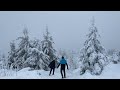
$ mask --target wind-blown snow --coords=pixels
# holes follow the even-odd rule
[[[79,68],[72,71],[73,70],[66,70],[66,74],[67,78],[65,79],[120,79],[120,69],[117,68],[120,68],[120,64],[115,64],[111,63],[107,65],[104,69],[101,75],[95,76],[97,75],[91,75],[87,70],[85,74],[81,75],[80,75],[79,71],[81,70]],[[53,75],[49,76],[49,71],[39,70],[32,70],[28,67],[29,68],[25,68],[17,72],[13,71],[15,72],[12,71],[12,75],[10,76],[5,75],[7,76],[0,76],[0,79],[61,79],[60,69],[58,68],[59,69],[55,69],[55,75]],[[2,70],[0,71],[1,73],[2,71]]]

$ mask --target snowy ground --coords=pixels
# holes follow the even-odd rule
[[[73,70],[75,71],[67,70],[66,71],[67,78],[65,79],[120,79],[120,71],[119,67],[120,69],[120,64],[111,64],[113,63],[109,64],[110,65],[106,66],[104,70],[100,76],[96,76],[92,75],[91,74],[87,72],[83,75],[79,75],[79,69]],[[9,72],[9,75],[11,76],[5,75],[7,76],[2,75],[1,74],[0,79],[61,79],[61,77],[60,70],[58,69],[55,70],[55,75],[53,75],[49,76],[49,71],[39,70],[34,70],[30,71],[29,69],[31,68],[27,68],[23,69],[19,71],[16,73],[15,71],[13,72]]]

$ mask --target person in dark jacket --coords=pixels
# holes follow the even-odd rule
[[[52,70],[53,72],[52,76],[53,74],[54,76],[55,66],[55,60],[51,61],[49,65],[50,69],[50,71],[49,75],[50,77]]]
[[[68,65],[66,60],[65,60],[63,56],[62,55],[62,59],[60,60],[60,64],[59,62],[57,69],[60,65],[61,66],[60,70],[62,78],[66,78],[65,66],[66,68],[66,65],[68,70]],[[64,71],[64,75],[63,77],[63,73]]]

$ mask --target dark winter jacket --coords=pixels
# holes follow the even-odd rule
[[[50,61],[49,67],[51,68],[55,68],[55,61],[54,59],[51,63]]]

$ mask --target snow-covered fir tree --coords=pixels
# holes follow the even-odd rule
[[[40,52],[42,50],[41,43],[42,42],[38,39],[34,38],[34,40],[30,40],[30,47],[33,48],[37,48]]]
[[[16,55],[16,49],[14,41],[13,40],[10,44],[10,51],[7,53],[9,54],[8,59],[8,67],[10,68],[12,63],[16,62],[15,61]]]
[[[23,64],[27,59],[28,57],[28,50],[30,46],[29,39],[28,32],[27,28],[24,28],[23,32],[23,36],[22,37],[18,37],[17,40],[20,40],[20,44],[19,42],[18,47],[16,50],[16,55],[15,62],[10,65],[14,68],[21,69],[24,67]]]
[[[48,66],[49,62],[49,56],[44,53],[43,52],[41,49],[41,41],[37,39],[33,40],[31,40],[30,43],[30,47],[28,51],[29,52],[27,60],[24,62],[24,67],[28,67],[28,66],[34,69],[40,69],[49,70]]]
[[[109,49],[107,53],[109,57],[110,62],[114,62],[112,63],[116,64],[120,62],[120,51],[113,49]]]
[[[80,72],[81,75],[85,73],[87,69],[87,71],[88,71],[93,75],[100,75],[103,70],[105,64],[107,60],[106,53],[105,55],[105,50],[101,45],[100,41],[99,40],[100,35],[98,34],[98,30],[96,26],[95,27],[95,23],[94,16],[91,22],[91,27],[89,29],[90,33],[86,36],[88,37],[84,44],[84,48],[81,50],[80,55],[81,53],[80,58],[80,69],[81,67]]]
[[[2,60],[2,56],[0,52],[0,69],[2,69],[2,64],[3,64]]]
[[[114,49],[109,49],[107,52],[108,55],[112,56],[114,53],[115,52],[117,51]]]
[[[0,69],[7,69],[8,67],[7,58],[6,60],[5,54],[2,54],[0,60]]]
[[[24,66],[27,67],[29,66],[30,67],[34,69],[38,69],[49,70],[48,66],[49,62],[49,58],[48,55],[44,54],[43,52],[38,50],[39,49],[34,48],[30,48],[29,51],[30,58],[29,56],[25,62],[24,61]]]
[[[77,63],[75,58],[74,53],[73,51],[69,51],[68,56],[68,62],[69,68],[73,70],[77,68]]]
[[[19,41],[18,44],[17,48],[16,48],[14,43],[12,43],[10,44],[11,50],[9,53],[8,62],[9,60],[9,67],[11,67],[11,68],[19,70],[26,67],[30,67],[34,69],[41,69],[48,70],[49,68],[48,69],[49,60],[49,56],[42,51],[41,42],[39,39],[30,40],[29,37],[27,28],[24,28],[23,32],[23,36],[22,37],[18,37],[17,41],[18,40]]]
[[[49,56],[49,63],[53,60],[55,60],[57,64],[57,60],[56,51],[53,46],[54,42],[53,41],[52,35],[51,37],[50,34],[48,31],[48,27],[46,25],[46,33],[42,36],[44,36],[44,38],[41,43],[42,43],[42,50],[45,54]],[[57,65],[56,64],[56,66],[57,66]]]
[[[8,67],[8,61],[5,55],[6,54],[1,54],[0,57],[0,76],[5,76],[9,73],[7,72],[9,68]]]

